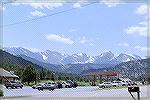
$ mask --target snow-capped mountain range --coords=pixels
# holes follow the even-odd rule
[[[137,55],[125,54],[121,53],[120,55],[116,56],[110,51],[109,52],[105,52],[97,56],[88,56],[87,54],[83,53],[79,53],[70,55],[66,55],[65,53],[65,55],[58,52],[48,50],[41,52],[33,52],[27,49],[20,47],[7,47],[3,48],[3,50],[17,56],[25,55],[26,56],[37,60],[45,63],[56,64],[84,64],[88,63],[101,64],[117,64],[123,62],[131,61],[141,59],[141,57]]]

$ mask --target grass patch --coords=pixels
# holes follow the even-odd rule
[[[3,95],[3,92],[0,88],[0,97],[4,96]]]
[[[77,82],[79,86],[90,86],[90,83],[88,82],[78,82],[80,81]]]
[[[128,88],[128,86],[116,86],[118,87],[113,87],[103,88],[106,90],[115,89]],[[139,87],[142,86],[146,86],[144,85],[135,85]]]
[[[129,86],[116,86],[118,87],[113,87],[103,88],[106,90],[114,89],[118,89],[127,88]]]

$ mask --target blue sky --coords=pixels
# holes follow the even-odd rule
[[[148,36],[147,35],[146,18],[147,14],[145,8],[146,10],[147,5],[138,3],[130,3],[122,4],[116,3],[118,4],[97,3],[82,7],[85,3],[43,3],[13,3],[4,5],[3,10],[3,24],[8,25],[13,23],[20,22],[28,20],[53,14],[62,11],[74,8],[76,9],[70,11],[43,18],[40,19],[14,25],[7,26],[3,28],[3,46],[6,47],[14,46],[23,47],[29,49],[33,51],[43,51],[48,49],[52,51],[57,51],[61,53],[69,54],[78,53],[82,52],[92,56],[99,55],[103,52],[107,51],[111,51],[116,54],[125,53],[130,54],[134,54],[138,55],[142,57],[147,56],[147,51],[150,50],[147,46],[147,40]]]

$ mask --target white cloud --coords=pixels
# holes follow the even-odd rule
[[[54,34],[49,34],[51,35],[47,35],[46,38],[51,41],[61,42],[67,44],[73,44],[74,42],[74,41],[68,38],[63,37],[65,36],[61,36]]]
[[[136,9],[135,13],[143,16],[144,17],[144,21],[140,22],[136,25],[129,26],[126,30],[125,28],[125,32],[128,34],[133,34],[146,37],[149,36],[150,36],[147,31],[147,27],[148,29],[147,24],[148,22],[150,25],[150,18],[148,18],[147,9],[148,11],[147,7],[148,9],[147,5],[141,5]]]
[[[141,5],[140,7],[136,9],[136,13],[142,15],[146,15],[147,13],[147,5]]]
[[[148,36],[147,29],[146,25],[141,25],[143,26],[137,25],[139,26],[131,26],[129,27],[125,30],[127,34],[138,34],[138,35],[147,37]]]
[[[149,51],[150,53],[150,48],[147,47],[135,46],[135,49],[138,49],[142,51]]]
[[[88,3],[92,3],[90,1],[86,0],[76,0],[74,4],[73,2],[73,8],[81,8],[83,4]]]
[[[124,2],[121,0],[96,0],[98,1],[94,1],[98,3],[107,5],[109,7],[115,7],[119,4]],[[86,0],[77,0],[77,2],[73,4],[73,8],[81,8],[82,6],[80,5],[87,3],[94,3],[92,1]]]
[[[30,6],[36,9],[42,9],[46,8],[51,10],[55,8],[57,8],[63,6],[63,3],[12,3],[12,5],[17,6],[21,5],[25,5]]]
[[[74,3],[73,6],[73,8],[81,8],[81,4],[79,3]]]
[[[39,11],[35,10],[35,11],[29,13],[33,16],[37,16],[42,17],[40,16],[44,16],[48,15]]]
[[[123,3],[122,0],[100,0],[100,3],[102,3],[108,6],[109,7],[116,7],[118,4]]]
[[[89,44],[91,46],[95,45],[92,43],[94,41],[90,39],[87,39],[84,35],[79,41],[79,43],[84,44]]]
[[[127,43],[118,43],[118,46],[122,46],[127,47],[130,45]]]

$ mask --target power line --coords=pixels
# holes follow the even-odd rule
[[[38,20],[44,18],[53,16],[59,14],[71,11],[79,8],[72,8],[70,9],[69,9],[58,12],[44,16],[36,18],[30,19],[24,21],[16,22],[14,23],[1,26],[0,27],[7,27],[20,24],[33,21]],[[85,7],[95,3],[95,2],[87,4],[81,6],[81,7]]]

